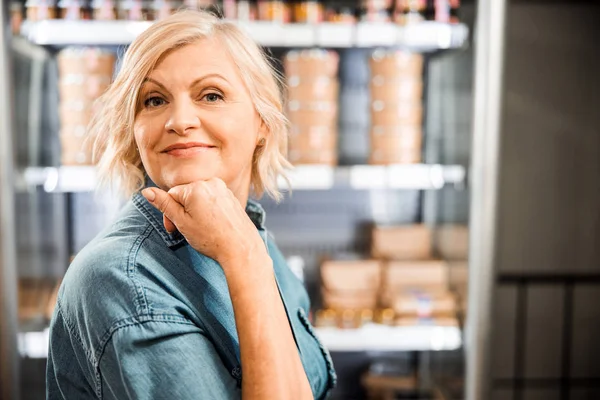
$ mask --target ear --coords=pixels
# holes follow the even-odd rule
[[[268,138],[269,134],[269,131],[267,126],[263,119],[261,117],[260,127],[259,125],[257,140],[257,146],[261,146],[265,143]]]

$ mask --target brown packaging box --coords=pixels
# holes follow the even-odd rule
[[[61,156],[61,164],[65,166],[73,166],[88,165],[92,165],[92,157],[90,153],[83,151],[77,152],[71,152],[67,153],[63,152]]]
[[[321,101],[337,103],[339,92],[339,84],[336,79],[326,77],[308,78],[297,76],[288,77],[287,97],[289,102],[296,101],[302,102]]]
[[[361,309],[372,309],[376,307],[377,303],[377,291],[362,291],[358,292],[354,291],[346,292],[335,292],[322,288],[321,294],[324,306],[327,308],[338,310],[345,310],[350,309],[354,310]]]
[[[388,151],[384,151],[379,149],[375,149],[371,151],[369,158],[369,163],[373,165],[407,164],[413,164],[421,162],[421,149],[408,150],[404,150],[398,151],[391,149]]]
[[[296,151],[290,151],[288,155],[288,161],[294,165],[324,165],[333,166],[337,165],[337,152],[329,150],[323,150],[319,151],[306,151],[302,152]]]
[[[320,164],[335,165],[337,160],[337,134],[336,130],[326,126],[305,126],[295,125],[290,129],[288,158],[290,162],[297,164]]]
[[[383,285],[387,288],[396,288],[420,290],[431,292],[446,292],[448,285],[448,266],[444,261],[438,260],[429,260],[425,261],[391,261],[386,263],[383,270]]]
[[[61,104],[59,107],[59,114],[62,127],[63,126],[87,126],[92,116],[92,109],[89,107],[82,109],[77,109],[70,107],[67,105]]]
[[[404,292],[397,295],[392,302],[392,307],[398,316],[403,317],[416,317],[423,318],[448,316],[453,318],[456,314],[457,309],[456,298],[449,292],[425,293],[408,293]]]
[[[310,49],[308,50],[293,50],[288,52],[285,56],[283,62],[286,76],[300,76],[313,77],[317,76],[332,77],[336,77],[339,63],[339,57],[337,52],[319,49]]]
[[[415,54],[399,51],[391,51],[380,49],[374,51],[369,60],[369,64],[372,76],[380,75],[390,77],[394,77],[413,78],[418,79],[422,77],[423,65],[423,57],[419,54]]]
[[[59,52],[58,59],[59,74],[63,76],[71,74],[94,74],[108,76],[110,81],[113,75],[116,57],[114,53],[91,47],[92,48],[68,48]]]
[[[434,241],[437,254],[442,258],[448,260],[464,260],[468,259],[468,255],[469,235],[468,226],[464,225],[442,225],[437,227],[434,234]]]
[[[378,226],[373,227],[372,232],[372,244],[371,253],[374,258],[393,260],[426,260],[431,258],[431,242],[432,236],[431,229],[421,223],[416,225]]]
[[[413,130],[408,129],[403,133],[377,133],[373,130],[371,130],[371,150],[374,151],[379,150],[385,153],[392,151],[400,152],[405,151],[410,151],[420,153],[422,145],[422,137],[420,128],[412,129]]]
[[[448,262],[449,280],[449,288],[454,291],[458,293],[466,293],[468,288],[468,278],[469,272],[468,268],[468,264],[465,260],[465,262]]]
[[[377,260],[330,260],[322,262],[320,270],[322,285],[330,291],[376,291],[380,287],[382,267],[381,262]]]
[[[410,125],[421,125],[423,120],[423,106],[419,103],[405,103],[389,102],[377,100],[372,102],[371,109],[371,126],[387,126]]]
[[[103,75],[68,75],[60,79],[59,86],[60,97],[61,101],[70,101],[74,100],[89,101],[95,100],[107,90],[110,85],[110,77]]]
[[[448,290],[448,273],[447,266],[443,261],[435,260],[428,261],[400,261],[388,262],[384,267],[383,273],[382,288],[380,292],[380,302],[383,307],[391,307],[398,295],[412,291],[419,291],[429,293],[446,293]]]
[[[301,109],[297,110],[288,110],[287,116],[292,126],[298,125],[313,126],[326,126],[331,129],[335,129],[337,125],[337,110],[312,110]]]
[[[436,326],[451,327],[459,327],[458,321],[456,317],[435,317],[427,320],[427,324]],[[423,324],[423,320],[418,318],[412,317],[399,317],[395,322],[395,326],[415,326]]]
[[[423,84],[421,79],[385,79],[382,75],[372,78],[370,86],[371,99],[374,101],[398,102],[419,103],[422,101],[423,89]]]

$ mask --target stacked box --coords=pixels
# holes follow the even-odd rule
[[[381,275],[381,263],[376,260],[345,260],[343,261],[326,261],[321,266],[322,295],[324,306],[330,309],[337,310],[356,309],[374,309],[377,305],[378,291],[380,287]]]
[[[417,163],[421,160],[423,110],[422,102],[423,92],[422,72],[423,68],[423,56],[399,51],[375,50],[370,57],[369,62],[371,74],[370,84],[371,100],[371,130],[370,134],[371,144],[369,163],[374,164],[394,164]]]
[[[291,51],[287,53],[284,59],[284,66],[288,91],[286,112],[291,124],[290,130],[288,160],[294,164],[318,164],[333,165],[337,164],[337,130],[339,85],[337,75],[339,60],[338,54],[332,51],[316,49],[311,50]]]
[[[113,53],[96,48],[67,48],[58,55],[60,104],[59,110],[61,125],[60,137],[62,149],[61,161],[63,165],[92,165],[92,155],[90,143],[86,140],[87,127],[94,112],[94,101],[107,89],[111,82],[114,70],[115,57]]]

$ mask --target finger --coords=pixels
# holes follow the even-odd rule
[[[167,232],[171,234],[175,232],[177,229],[177,228],[173,222],[165,215],[163,213],[163,224]]]
[[[142,191],[142,195],[155,207],[161,211],[176,227],[185,221],[185,212],[183,206],[179,203],[170,195],[166,192],[158,188],[147,188]]]

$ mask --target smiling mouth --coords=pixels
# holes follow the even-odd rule
[[[177,157],[192,157],[209,151],[216,148],[216,146],[209,145],[201,143],[188,143],[184,144],[181,144],[170,146],[161,152],[169,155]]]

